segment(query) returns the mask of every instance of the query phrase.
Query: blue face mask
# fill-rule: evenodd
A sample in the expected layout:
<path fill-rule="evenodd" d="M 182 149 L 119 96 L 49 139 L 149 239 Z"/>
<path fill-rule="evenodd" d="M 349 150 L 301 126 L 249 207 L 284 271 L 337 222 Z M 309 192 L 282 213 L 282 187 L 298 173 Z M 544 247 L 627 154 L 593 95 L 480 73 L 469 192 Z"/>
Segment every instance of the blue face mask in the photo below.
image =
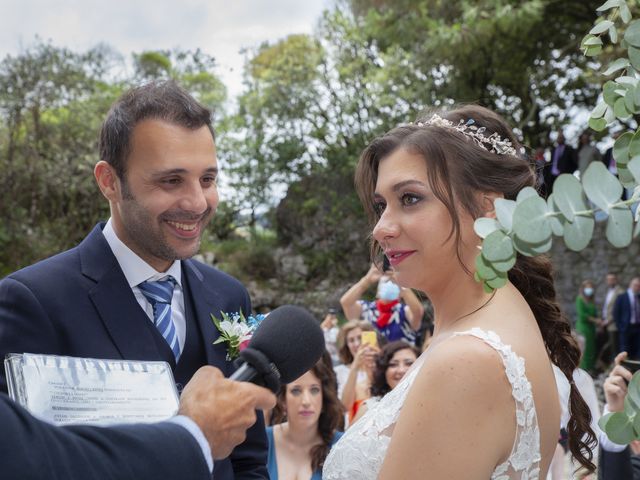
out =
<path fill-rule="evenodd" d="M 391 281 L 387 281 L 382 284 L 379 289 L 378 295 L 381 300 L 387 301 L 391 301 L 399 299 L 400 294 L 400 287 Z"/>
<path fill-rule="evenodd" d="M 585 296 L 589 297 L 593 295 L 594 292 L 592 288 L 588 287 L 586 287 L 585 289 L 584 287 L 584 292 Z"/>

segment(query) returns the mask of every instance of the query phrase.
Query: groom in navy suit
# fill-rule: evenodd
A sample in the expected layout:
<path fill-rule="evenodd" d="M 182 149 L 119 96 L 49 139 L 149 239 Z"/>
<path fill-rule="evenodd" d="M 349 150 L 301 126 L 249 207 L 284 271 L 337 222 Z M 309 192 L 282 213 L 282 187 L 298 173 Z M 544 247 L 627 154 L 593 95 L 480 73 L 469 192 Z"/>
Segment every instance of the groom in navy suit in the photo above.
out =
<path fill-rule="evenodd" d="M 219 335 L 209 315 L 224 312 L 250 311 L 250 298 L 242 284 L 224 272 L 190 259 L 198 251 L 202 234 L 218 204 L 216 177 L 218 172 L 214 134 L 211 124 L 211 113 L 172 81 L 148 84 L 125 93 L 111 108 L 100 132 L 100 160 L 95 166 L 94 175 L 101 192 L 109 202 L 111 217 L 107 222 L 98 224 L 78 246 L 12 274 L 0 282 L 0 354 L 29 352 L 95 358 L 168 361 L 180 390 L 198 368 L 206 364 L 215 365 L 227 376 L 233 371 L 233 365 L 227 361 L 225 344 L 213 345 Z M 266 467 L 267 444 L 262 417 L 258 414 L 258 421 L 247 433 L 246 441 L 237 447 L 229 457 L 215 462 L 214 475 L 216 479 L 268 479 Z M 0 390 L 6 391 L 6 377 L 0 372 Z"/>

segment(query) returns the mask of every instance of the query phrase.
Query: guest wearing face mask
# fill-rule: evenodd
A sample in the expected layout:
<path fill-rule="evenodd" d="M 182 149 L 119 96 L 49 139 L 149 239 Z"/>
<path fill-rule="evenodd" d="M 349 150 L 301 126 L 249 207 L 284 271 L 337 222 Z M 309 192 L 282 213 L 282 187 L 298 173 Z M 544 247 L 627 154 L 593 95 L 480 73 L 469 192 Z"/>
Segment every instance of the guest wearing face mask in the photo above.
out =
<path fill-rule="evenodd" d="M 579 293 L 576 299 L 576 313 L 577 317 L 576 326 L 576 330 L 585 340 L 582 358 L 580 363 L 580 367 L 588 372 L 592 373 L 595 367 L 596 351 L 596 329 L 603 325 L 602 319 L 598 316 L 598 312 L 594 300 L 594 289 L 593 284 L 589 279 L 582 282 Z"/>
<path fill-rule="evenodd" d="M 395 281 L 393 272 L 389 270 L 382 273 L 373 263 L 368 272 L 342 296 L 340 302 L 346 317 L 350 319 L 361 318 L 374 326 L 387 341 L 403 340 L 415 346 L 416 332 L 419 329 L 424 311 L 424 306 L 410 288 L 401 288 Z M 362 299 L 367 290 L 377 282 L 376 301 L 367 301 Z"/>

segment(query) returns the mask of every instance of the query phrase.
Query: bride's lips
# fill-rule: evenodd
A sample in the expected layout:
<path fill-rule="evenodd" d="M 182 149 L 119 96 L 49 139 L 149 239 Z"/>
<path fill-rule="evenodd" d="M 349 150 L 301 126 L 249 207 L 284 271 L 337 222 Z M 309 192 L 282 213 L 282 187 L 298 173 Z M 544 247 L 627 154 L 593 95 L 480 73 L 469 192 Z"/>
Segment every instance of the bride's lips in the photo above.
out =
<path fill-rule="evenodd" d="M 415 250 L 386 250 L 385 254 L 389 260 L 390 266 L 396 266 L 415 252 Z"/>

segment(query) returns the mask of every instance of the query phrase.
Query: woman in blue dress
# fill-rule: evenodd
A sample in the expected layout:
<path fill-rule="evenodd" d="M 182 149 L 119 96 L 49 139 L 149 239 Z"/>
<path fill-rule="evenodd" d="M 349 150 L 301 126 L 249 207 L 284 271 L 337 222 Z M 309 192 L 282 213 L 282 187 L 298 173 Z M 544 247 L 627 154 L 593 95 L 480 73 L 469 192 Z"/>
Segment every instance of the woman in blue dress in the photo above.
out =
<path fill-rule="evenodd" d="M 272 414 L 272 426 L 267 427 L 267 436 L 269 441 L 268 462 L 267 466 L 271 480 L 284 480 L 303 479 L 320 480 L 322 476 L 322 467 L 330 449 L 342 434 L 341 430 L 344 423 L 344 410 L 337 396 L 337 384 L 330 356 L 327 351 L 312 369 L 294 381 L 284 386 L 278 394 L 278 402 Z"/>

